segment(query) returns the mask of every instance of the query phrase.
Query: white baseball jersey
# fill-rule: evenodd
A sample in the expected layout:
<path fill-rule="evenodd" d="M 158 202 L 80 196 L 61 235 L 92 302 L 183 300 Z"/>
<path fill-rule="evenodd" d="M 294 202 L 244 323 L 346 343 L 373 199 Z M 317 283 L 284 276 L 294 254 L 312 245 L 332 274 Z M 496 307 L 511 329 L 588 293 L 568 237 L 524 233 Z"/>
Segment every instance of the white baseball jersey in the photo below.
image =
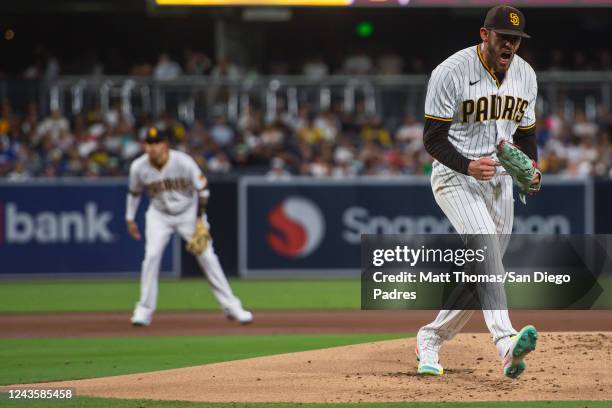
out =
<path fill-rule="evenodd" d="M 142 264 L 140 297 L 131 320 L 149 324 L 157 307 L 159 270 L 164 249 L 175 231 L 179 233 L 185 241 L 189 240 L 195 232 L 198 191 L 203 190 L 206 186 L 206 181 L 196 162 L 189 155 L 170 148 L 168 162 L 160 169 L 155 168 L 151 163 L 147 154 L 142 155 L 133 162 L 130 168 L 128 197 L 126 211 L 126 220 L 133 221 L 138 206 L 139 198 L 133 198 L 146 190 L 150 199 L 150 205 L 146 213 L 145 236 L 145 257 Z M 234 313 L 244 313 L 240 300 L 233 294 L 213 247 L 211 241 L 204 252 L 195 258 L 205 274 L 215 297 L 224 310 Z M 207 218 L 203 216 L 203 222 L 207 224 Z"/>
<path fill-rule="evenodd" d="M 151 204 L 156 210 L 169 215 L 176 215 L 184 212 L 197 202 L 197 192 L 205 188 L 205 180 L 199 167 L 190 156 L 182 152 L 169 149 L 169 159 L 162 169 L 158 169 L 151 164 L 147 154 L 143 154 L 131 164 L 129 176 L 129 192 L 139 194 L 144 190 L 148 193 Z"/>
<path fill-rule="evenodd" d="M 458 152 L 469 159 L 475 159 L 485 156 L 494 156 L 497 144 L 503 140 L 512 141 L 512 136 L 517 129 L 528 129 L 535 126 L 535 107 L 537 92 L 537 85 L 535 72 L 527 62 L 515 54 L 502 83 L 487 65 L 479 45 L 464 49 L 454 54 L 444 61 L 433 71 L 428 84 L 425 106 L 425 118 L 450 122 L 449 139 Z"/>
<path fill-rule="evenodd" d="M 535 126 L 535 106 L 537 94 L 536 74 L 528 63 L 515 54 L 502 83 L 487 65 L 478 45 L 457 52 L 440 64 L 432 73 L 428 86 L 425 104 L 425 117 L 451 123 L 448 139 L 460 154 L 472 160 L 487 156 L 496 159 L 496 147 L 503 140 L 513 141 L 513 135 L 517 129 L 528 129 Z M 499 234 L 499 244 L 495 243 L 491 246 L 490 270 L 494 273 L 504 271 L 502 259 L 508 243 L 507 234 L 511 234 L 514 211 L 512 179 L 503 175 L 503 169 L 499 166 L 497 175 L 488 181 L 481 181 L 467 175 L 455 172 L 436 161 L 432 173 L 432 188 L 436 201 L 459 234 Z M 451 339 L 466 324 L 474 310 L 441 310 L 434 321 L 420 329 L 417 338 L 419 349 L 432 351 L 437 354 L 443 341 Z M 501 358 L 511 345 L 510 337 L 517 333 L 511 323 L 507 309 L 500 309 L 499 304 L 505 304 L 505 291 L 500 287 L 492 294 L 496 308 L 489 308 L 483 301 L 483 312 L 485 321 Z"/>

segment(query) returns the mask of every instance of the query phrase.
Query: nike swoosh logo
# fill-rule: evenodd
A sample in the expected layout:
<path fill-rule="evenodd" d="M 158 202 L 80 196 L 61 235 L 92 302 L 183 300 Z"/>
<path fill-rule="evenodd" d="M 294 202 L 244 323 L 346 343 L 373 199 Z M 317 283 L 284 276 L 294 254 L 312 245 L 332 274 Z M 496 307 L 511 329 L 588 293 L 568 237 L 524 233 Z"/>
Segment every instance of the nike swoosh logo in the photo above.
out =
<path fill-rule="evenodd" d="M 479 80 L 478 80 L 474 82 L 469 81 L 471 82 L 469 82 L 470 86 L 474 85 L 479 82 L 481 81 Z"/>

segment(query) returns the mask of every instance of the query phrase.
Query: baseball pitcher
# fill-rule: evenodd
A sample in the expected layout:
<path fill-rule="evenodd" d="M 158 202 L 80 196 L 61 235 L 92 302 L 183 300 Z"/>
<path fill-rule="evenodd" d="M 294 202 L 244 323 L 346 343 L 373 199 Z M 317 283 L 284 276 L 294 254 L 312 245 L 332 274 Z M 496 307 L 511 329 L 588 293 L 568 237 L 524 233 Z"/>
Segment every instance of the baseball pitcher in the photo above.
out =
<path fill-rule="evenodd" d="M 535 164 L 537 160 L 537 149 L 535 137 L 535 107 L 537 92 L 536 74 L 530 65 L 516 54 L 523 38 L 530 38 L 525 32 L 525 18 L 522 12 L 510 6 L 503 5 L 490 8 L 480 31 L 481 43 L 457 52 L 443 62 L 433 71 L 428 84 L 425 107 L 424 145 L 434 159 L 431 183 L 435 200 L 460 235 L 464 236 L 492 236 L 497 237 L 488 252 L 490 273 L 503 273 L 502 259 L 513 224 L 513 180 L 520 188 L 522 201 L 525 194 L 539 191 L 542 176 Z M 504 308 L 487 309 L 483 304 L 484 318 L 498 351 L 505 376 L 517 378 L 525 368 L 524 357 L 535 348 L 538 334 L 534 326 L 527 326 L 517 333 L 511 323 L 505 301 L 505 293 L 501 293 Z M 465 324 L 472 314 L 473 310 L 441 310 L 433 322 L 420 329 L 417 336 L 418 374 L 441 375 L 444 371 L 437 358 L 443 341 L 451 339 Z"/>
<path fill-rule="evenodd" d="M 136 305 L 131 321 L 134 326 L 150 326 L 157 302 L 159 269 L 163 252 L 172 234 L 177 231 L 187 242 L 187 250 L 194 254 L 227 318 L 244 324 L 252 322 L 253 316 L 251 312 L 244 310 L 239 299 L 233 294 L 213 248 L 205 212 L 205 208 L 209 193 L 206 180 L 197 164 L 189 155 L 169 148 L 167 135 L 155 128 L 149 128 L 144 143 L 145 153 L 132 163 L 129 172 L 129 191 L 127 196 L 126 219 L 129 234 L 136 240 L 142 239 L 139 229 L 134 220 L 142 192 L 146 191 L 150 199 L 150 204 L 146 213 L 145 238 L 145 252 L 141 274 L 140 300 Z"/>

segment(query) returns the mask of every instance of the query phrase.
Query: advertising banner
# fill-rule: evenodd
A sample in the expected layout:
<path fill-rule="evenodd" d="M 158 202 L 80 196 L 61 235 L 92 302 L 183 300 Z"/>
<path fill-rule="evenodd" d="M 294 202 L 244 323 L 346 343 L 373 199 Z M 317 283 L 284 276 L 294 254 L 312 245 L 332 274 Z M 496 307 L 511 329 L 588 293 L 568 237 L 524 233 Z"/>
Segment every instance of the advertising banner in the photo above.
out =
<path fill-rule="evenodd" d="M 427 177 L 369 178 L 334 180 L 318 180 L 310 178 L 298 178 L 283 180 L 271 180 L 264 177 L 245 177 L 240 181 L 239 204 L 240 272 L 242 276 L 359 276 L 360 261 L 359 250 L 362 234 L 437 234 L 454 233 L 453 228 L 436 203 Z M 529 197 L 526 206 L 515 200 L 514 232 L 524 234 L 544 233 L 549 234 L 577 234 L 593 232 L 593 195 L 591 182 L 558 180 L 548 177 L 542 193 Z"/>
<path fill-rule="evenodd" d="M 0 277 L 35 275 L 47 276 L 68 275 L 107 275 L 139 273 L 144 253 L 143 241 L 134 241 L 128 235 L 125 224 L 125 204 L 128 182 L 122 179 L 95 182 L 78 180 L 48 181 L 21 183 L 0 183 Z M 162 274 L 173 274 L 172 241 L 167 247 L 162 263 Z M 142 234 L 144 234 L 144 210 L 148 202 L 143 198 L 137 220 Z"/>

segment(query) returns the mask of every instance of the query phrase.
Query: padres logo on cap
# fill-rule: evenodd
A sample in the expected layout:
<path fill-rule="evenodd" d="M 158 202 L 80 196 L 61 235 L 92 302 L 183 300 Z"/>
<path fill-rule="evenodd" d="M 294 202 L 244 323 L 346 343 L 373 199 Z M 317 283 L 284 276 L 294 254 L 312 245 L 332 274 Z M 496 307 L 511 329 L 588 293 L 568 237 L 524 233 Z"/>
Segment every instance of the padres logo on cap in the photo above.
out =
<path fill-rule="evenodd" d="M 520 19 L 517 13 L 510 13 L 509 15 L 510 21 L 512 25 L 517 26 L 520 24 Z"/>
<path fill-rule="evenodd" d="M 156 128 L 150 128 L 148 132 L 148 137 L 153 138 L 157 137 L 158 133 L 158 132 Z"/>

